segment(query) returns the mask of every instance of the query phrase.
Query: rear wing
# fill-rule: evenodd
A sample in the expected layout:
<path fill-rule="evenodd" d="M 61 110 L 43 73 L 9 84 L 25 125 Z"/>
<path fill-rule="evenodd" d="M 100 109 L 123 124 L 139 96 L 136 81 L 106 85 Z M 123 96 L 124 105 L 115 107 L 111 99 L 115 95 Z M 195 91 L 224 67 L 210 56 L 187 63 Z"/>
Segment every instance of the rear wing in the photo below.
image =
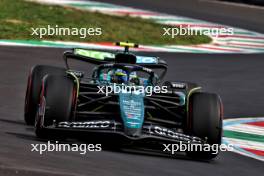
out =
<path fill-rule="evenodd" d="M 120 54 L 121 53 L 114 54 L 114 53 L 96 50 L 95 50 L 75 48 L 64 52 L 63 56 L 66 64 L 66 67 L 69 68 L 68 63 L 68 58 L 80 60 L 86 62 L 92 63 L 98 65 L 108 63 L 115 63 L 116 61 L 116 55 Z M 145 67 L 154 68 L 167 69 L 167 63 L 163 60 L 157 57 L 145 56 L 136 56 L 135 54 L 135 58 L 136 58 L 135 64 L 140 65 Z"/>

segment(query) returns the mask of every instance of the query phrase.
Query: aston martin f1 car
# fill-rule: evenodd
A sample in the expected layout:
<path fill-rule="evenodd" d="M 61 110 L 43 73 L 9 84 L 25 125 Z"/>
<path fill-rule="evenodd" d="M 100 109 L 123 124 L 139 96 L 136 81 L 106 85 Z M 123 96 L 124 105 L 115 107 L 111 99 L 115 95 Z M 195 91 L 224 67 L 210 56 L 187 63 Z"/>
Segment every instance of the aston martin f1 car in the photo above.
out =
<path fill-rule="evenodd" d="M 123 52 L 109 52 L 77 48 L 66 51 L 63 56 L 66 67 L 62 68 L 53 66 L 43 65 L 37 65 L 32 68 L 29 75 L 25 100 L 25 111 L 24 116 L 26 124 L 31 125 L 35 125 L 35 132 L 38 138 L 45 138 L 49 135 L 55 135 L 58 133 L 47 133 L 53 130 L 76 131 L 95 134 L 99 136 L 105 134 L 110 134 L 110 136 L 118 136 L 132 142 L 141 141 L 154 143 L 184 143 L 188 144 L 193 143 L 200 144 L 217 145 L 221 144 L 223 108 L 220 97 L 216 94 L 203 92 L 200 86 L 194 83 L 179 81 L 162 81 L 165 75 L 168 67 L 165 61 L 157 57 L 144 56 L 136 55 L 128 50 L 132 47 L 139 47 L 134 43 L 120 42 L 116 44 L 125 48 Z M 209 159 L 215 158 L 217 154 L 210 151 L 187 151 L 188 156 Z M 95 64 L 94 68 L 85 67 L 81 63 L 82 69 L 80 70 L 73 69 L 70 65 L 70 60 L 79 61 L 82 63 Z M 92 71 L 88 75 L 87 71 Z"/>

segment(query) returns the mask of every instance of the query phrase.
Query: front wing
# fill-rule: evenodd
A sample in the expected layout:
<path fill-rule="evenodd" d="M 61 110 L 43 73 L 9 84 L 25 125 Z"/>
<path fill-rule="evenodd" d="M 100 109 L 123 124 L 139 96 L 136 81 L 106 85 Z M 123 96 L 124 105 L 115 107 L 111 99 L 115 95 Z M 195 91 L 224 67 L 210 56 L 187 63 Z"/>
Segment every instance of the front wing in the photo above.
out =
<path fill-rule="evenodd" d="M 89 134 L 87 133 L 97 134 L 99 135 L 103 133 L 107 134 L 116 135 L 127 139 L 133 141 L 147 140 L 152 141 L 161 141 L 175 143 L 180 143 L 178 142 L 187 143 L 202 143 L 202 144 L 206 143 L 206 141 L 198 137 L 188 135 L 181 132 L 177 132 L 176 130 L 170 129 L 154 124 L 148 123 L 144 123 L 142 127 L 141 135 L 137 136 L 135 136 L 127 135 L 124 131 L 122 123 L 114 121 L 115 120 L 91 120 L 93 121 L 71 122 L 63 122 L 55 123 L 50 126 L 44 128 L 49 129 L 69 131 L 82 132 Z"/>

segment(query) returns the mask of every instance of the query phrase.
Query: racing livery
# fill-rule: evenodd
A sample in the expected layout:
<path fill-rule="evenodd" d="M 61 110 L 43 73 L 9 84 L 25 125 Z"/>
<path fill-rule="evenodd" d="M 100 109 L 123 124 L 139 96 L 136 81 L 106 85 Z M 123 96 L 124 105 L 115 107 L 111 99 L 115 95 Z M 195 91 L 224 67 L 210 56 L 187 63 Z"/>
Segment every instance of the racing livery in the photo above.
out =
<path fill-rule="evenodd" d="M 41 138 L 54 137 L 59 133 L 50 133 L 50 131 L 78 131 L 83 133 L 100 135 L 107 134 L 111 136 L 118 136 L 122 139 L 130 141 L 131 143 L 141 141 L 155 143 L 181 143 L 216 144 L 221 144 L 222 130 L 222 122 L 223 110 L 220 97 L 216 94 L 204 92 L 197 84 L 180 81 L 163 81 L 167 70 L 167 65 L 165 61 L 157 57 L 135 55 L 129 51 L 129 47 L 139 47 L 136 44 L 124 42 L 118 42 L 117 45 L 125 47 L 125 51 L 115 53 L 76 48 L 65 52 L 63 56 L 66 66 L 65 68 L 45 65 L 37 65 L 32 68 L 29 75 L 25 101 L 25 122 L 29 125 L 35 125 L 35 130 L 37 137 Z M 83 68 L 87 70 L 77 70 L 72 68 L 69 62 L 71 60 L 80 61 L 84 63 L 95 64 L 90 75 L 86 73 L 90 68 Z M 188 151 L 187 156 L 205 159 L 212 159 L 218 155 L 210 151 L 204 151 L 196 152 Z"/>

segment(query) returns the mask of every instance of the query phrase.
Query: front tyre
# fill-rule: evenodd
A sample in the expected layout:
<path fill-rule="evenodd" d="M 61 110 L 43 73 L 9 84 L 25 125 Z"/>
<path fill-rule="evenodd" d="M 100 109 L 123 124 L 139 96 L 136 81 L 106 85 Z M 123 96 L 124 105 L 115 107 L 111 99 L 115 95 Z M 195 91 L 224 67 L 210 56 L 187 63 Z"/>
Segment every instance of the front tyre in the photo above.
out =
<path fill-rule="evenodd" d="M 70 121 L 72 116 L 73 108 L 76 96 L 75 86 L 73 80 L 65 76 L 48 75 L 43 78 L 40 99 L 40 105 L 37 113 L 37 117 L 35 126 L 35 130 L 37 137 L 42 138 L 56 138 L 56 136 L 50 136 L 49 132 L 44 128 L 53 124 L 54 121 L 59 122 L 66 121 Z"/>
<path fill-rule="evenodd" d="M 64 75 L 65 73 L 65 69 L 63 68 L 51 66 L 43 65 L 37 65 L 33 67 L 32 67 L 29 75 L 28 78 L 27 88 L 26 93 L 25 100 L 24 115 L 24 119 L 27 125 L 34 125 L 36 115 L 39 101 L 39 97 L 41 89 L 41 82 L 43 77 L 47 74 L 60 75 Z"/>
<path fill-rule="evenodd" d="M 223 114 L 222 109 L 222 104 L 219 96 L 215 94 L 200 92 L 196 92 L 191 95 L 189 101 L 189 115 L 187 123 L 188 131 L 191 135 L 199 137 L 203 139 L 206 139 L 207 143 L 211 146 L 210 151 L 206 150 L 207 151 L 187 151 L 187 155 L 193 158 L 201 159 L 205 159 L 209 160 L 214 158 L 219 154 L 213 150 L 218 150 L 221 143 L 222 133 L 222 118 Z M 214 148 L 217 146 L 217 149 Z"/>

